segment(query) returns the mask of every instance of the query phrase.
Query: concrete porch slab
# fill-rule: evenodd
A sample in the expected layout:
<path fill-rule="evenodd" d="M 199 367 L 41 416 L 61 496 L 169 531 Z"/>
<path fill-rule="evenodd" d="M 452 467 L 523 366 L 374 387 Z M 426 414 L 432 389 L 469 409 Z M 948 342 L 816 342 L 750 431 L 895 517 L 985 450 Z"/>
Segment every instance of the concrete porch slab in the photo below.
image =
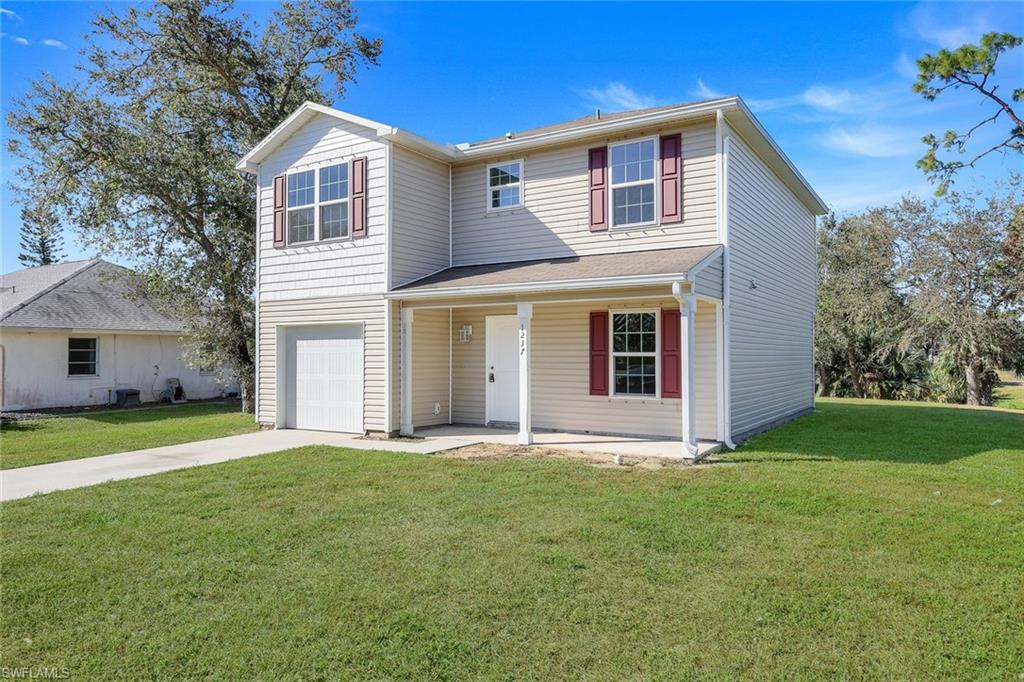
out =
<path fill-rule="evenodd" d="M 645 438 L 559 432 L 548 432 L 534 431 L 534 446 L 636 457 L 654 457 L 682 459 L 681 443 L 678 439 L 663 438 Z M 513 429 L 491 428 L 479 426 L 452 425 L 417 428 L 414 435 L 429 441 L 436 439 L 455 439 L 476 442 L 517 445 L 517 431 Z M 701 440 L 698 444 L 698 457 L 703 457 L 721 448 L 721 443 Z"/>

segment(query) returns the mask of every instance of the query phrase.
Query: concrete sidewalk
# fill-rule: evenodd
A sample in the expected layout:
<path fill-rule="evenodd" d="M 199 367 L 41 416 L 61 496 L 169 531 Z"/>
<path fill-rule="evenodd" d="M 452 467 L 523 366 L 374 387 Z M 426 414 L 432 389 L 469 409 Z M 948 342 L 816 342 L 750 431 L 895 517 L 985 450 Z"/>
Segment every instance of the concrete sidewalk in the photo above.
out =
<path fill-rule="evenodd" d="M 189 467 L 216 463 L 309 445 L 326 445 L 365 450 L 379 450 L 428 454 L 479 443 L 479 438 L 460 436 L 440 437 L 416 441 L 390 441 L 363 439 L 349 434 L 295 430 L 273 430 L 127 452 L 0 471 L 0 501 L 16 500 L 36 494 L 88 486 L 110 481 L 126 479 Z"/>

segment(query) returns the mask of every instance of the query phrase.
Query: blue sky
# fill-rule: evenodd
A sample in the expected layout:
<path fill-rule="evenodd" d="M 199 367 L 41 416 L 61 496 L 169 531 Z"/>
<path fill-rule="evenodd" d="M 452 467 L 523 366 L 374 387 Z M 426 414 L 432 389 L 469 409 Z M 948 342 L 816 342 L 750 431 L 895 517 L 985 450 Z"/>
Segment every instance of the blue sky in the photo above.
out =
<path fill-rule="evenodd" d="M 998 30 L 1024 34 L 1024 15 L 1019 4 L 889 3 L 825 4 L 680 4 L 412 3 L 371 2 L 358 4 L 364 32 L 384 38 L 382 65 L 362 72 L 338 107 L 414 131 L 440 142 L 462 142 L 584 115 L 596 109 L 619 110 L 731 94 L 743 96 L 773 136 L 828 203 L 841 212 L 892 202 L 906 193 L 927 194 L 931 190 L 913 163 L 922 154 L 921 135 L 971 125 L 991 112 L 968 94 L 952 93 L 931 104 L 910 92 L 915 58 L 925 52 L 977 40 L 984 31 Z M 1 2 L 0 106 L 4 109 L 46 70 L 59 79 L 72 77 L 91 17 L 108 5 L 100 2 Z M 18 269 L 18 210 L 6 189 L 14 162 L 3 149 L 2 270 Z M 956 183 L 960 189 L 985 189 L 1013 170 L 1024 170 L 1021 157 L 993 157 Z M 998 77 L 1005 91 L 1024 85 L 1024 47 L 1006 56 Z M 258 21 L 270 15 L 274 3 L 239 3 Z M 88 257 L 69 230 L 64 238 L 68 257 Z"/>

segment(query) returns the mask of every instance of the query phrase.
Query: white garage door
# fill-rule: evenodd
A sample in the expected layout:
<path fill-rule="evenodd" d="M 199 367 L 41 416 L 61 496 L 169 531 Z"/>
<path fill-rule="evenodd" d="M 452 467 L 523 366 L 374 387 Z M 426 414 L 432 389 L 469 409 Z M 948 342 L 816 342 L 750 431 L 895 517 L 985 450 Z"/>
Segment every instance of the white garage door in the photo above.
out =
<path fill-rule="evenodd" d="M 363 433 L 363 327 L 361 323 L 326 327 L 295 328 L 287 330 L 286 426 L 290 428 L 357 433 Z"/>

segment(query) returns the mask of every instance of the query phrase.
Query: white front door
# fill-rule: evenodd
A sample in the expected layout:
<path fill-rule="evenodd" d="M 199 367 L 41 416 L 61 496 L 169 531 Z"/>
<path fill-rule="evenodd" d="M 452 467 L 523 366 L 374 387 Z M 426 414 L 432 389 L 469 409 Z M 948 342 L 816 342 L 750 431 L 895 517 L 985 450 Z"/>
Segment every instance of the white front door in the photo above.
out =
<path fill-rule="evenodd" d="M 504 316 L 487 316 L 485 329 L 486 353 L 485 379 L 486 383 L 486 422 L 519 422 L 519 386 L 518 321 L 515 315 Z"/>
<path fill-rule="evenodd" d="M 359 433 L 364 432 L 363 415 L 363 329 L 361 323 L 326 327 L 291 328 L 287 332 L 286 428 Z"/>

